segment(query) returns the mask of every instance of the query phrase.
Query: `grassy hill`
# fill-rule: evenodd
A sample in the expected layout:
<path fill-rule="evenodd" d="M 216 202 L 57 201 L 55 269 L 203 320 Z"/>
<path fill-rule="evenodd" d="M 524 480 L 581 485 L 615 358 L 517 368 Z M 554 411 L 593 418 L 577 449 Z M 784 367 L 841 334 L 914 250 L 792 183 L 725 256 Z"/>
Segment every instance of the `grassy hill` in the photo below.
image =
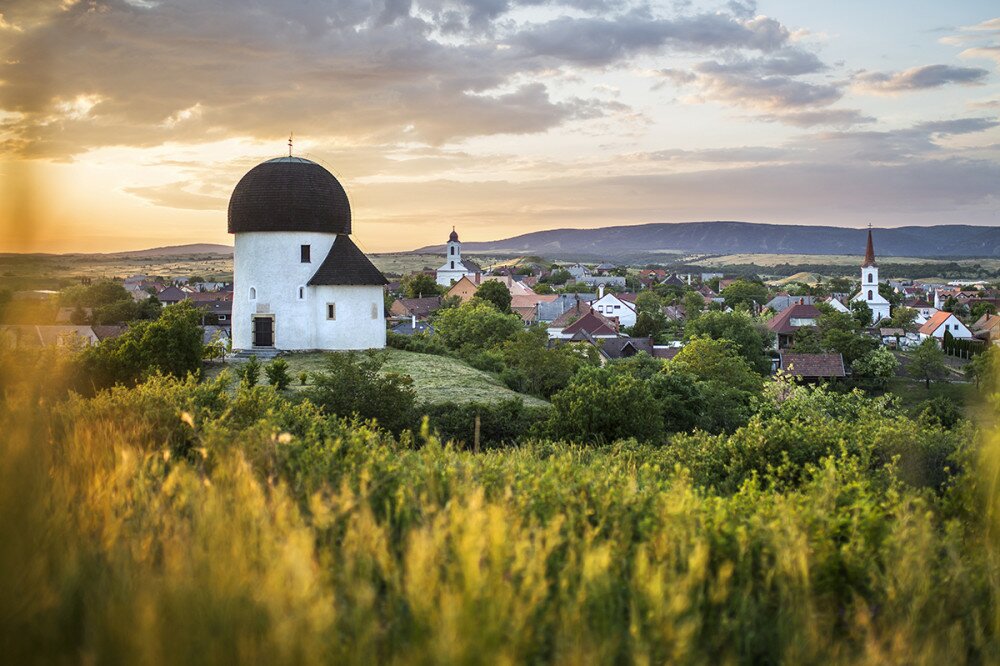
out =
<path fill-rule="evenodd" d="M 518 397 L 528 406 L 545 406 L 548 402 L 510 390 L 493 374 L 478 370 L 457 359 L 387 348 L 388 360 L 383 370 L 408 375 L 413 379 L 420 403 L 459 402 L 475 402 L 490 403 L 503 401 Z M 302 390 L 297 376 L 301 372 L 322 371 L 325 352 L 289 353 L 283 357 L 289 364 L 293 379 L 292 390 Z M 218 374 L 225 365 L 214 365 L 207 373 L 210 377 Z M 266 382 L 262 373 L 261 380 Z"/>

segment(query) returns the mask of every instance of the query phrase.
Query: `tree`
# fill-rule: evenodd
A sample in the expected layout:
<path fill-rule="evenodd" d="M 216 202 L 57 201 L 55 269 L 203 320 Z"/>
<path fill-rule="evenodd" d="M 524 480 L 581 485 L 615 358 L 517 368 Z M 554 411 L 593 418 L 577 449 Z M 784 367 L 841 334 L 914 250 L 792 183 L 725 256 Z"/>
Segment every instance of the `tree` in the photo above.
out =
<path fill-rule="evenodd" d="M 438 312 L 434 322 L 436 337 L 440 337 L 447 348 L 457 350 L 462 348 L 485 349 L 495 347 L 523 329 L 522 321 L 517 315 L 501 313 L 491 302 L 474 298 L 459 307 Z"/>
<path fill-rule="evenodd" d="M 119 337 L 107 339 L 82 351 L 79 358 L 80 383 L 83 387 L 104 388 L 120 383 L 131 385 L 154 371 L 180 377 L 200 370 L 203 354 L 202 330 L 199 326 L 201 311 L 190 303 L 185 301 L 165 308 L 159 318 L 153 321 L 139 321 L 132 323 Z"/>
<path fill-rule="evenodd" d="M 684 294 L 682 303 L 686 318 L 691 319 L 696 319 L 705 307 L 705 300 L 701 293 L 694 291 L 689 291 Z"/>
<path fill-rule="evenodd" d="M 405 296 L 409 298 L 416 298 L 434 296 L 440 295 L 441 291 L 435 280 L 434 276 L 422 272 L 411 274 L 403 278 L 401 282 L 401 288 Z"/>
<path fill-rule="evenodd" d="M 552 396 L 552 410 L 547 424 L 550 434 L 556 438 L 584 443 L 593 441 L 608 442 L 633 437 L 642 441 L 651 441 L 661 436 L 663 432 L 660 407 L 653 395 L 649 383 L 634 376 L 626 369 L 611 365 L 604 367 L 587 367 L 580 370 L 566 388 Z"/>
<path fill-rule="evenodd" d="M 851 315 L 857 323 L 859 327 L 866 328 L 872 325 L 873 312 L 868 304 L 865 301 L 857 300 L 850 303 Z"/>
<path fill-rule="evenodd" d="M 276 390 L 285 390 L 291 382 L 291 377 L 288 371 L 288 363 L 285 359 L 279 358 L 275 358 L 263 368 L 268 380 L 269 384 L 275 387 Z"/>
<path fill-rule="evenodd" d="M 573 278 L 572 277 L 568 270 L 561 268 L 556 268 L 547 276 L 543 277 L 540 281 L 555 285 L 562 285 Z"/>
<path fill-rule="evenodd" d="M 991 303 L 985 301 L 981 301 L 972 305 L 970 309 L 970 317 L 975 321 L 987 314 L 991 315 L 995 315 L 997 311 L 996 307 Z"/>
<path fill-rule="evenodd" d="M 1000 388 L 996 381 L 1000 374 L 1000 348 L 990 345 L 986 350 L 972 357 L 969 362 L 965 365 L 964 370 L 967 377 L 974 382 L 977 388 L 984 385 L 993 390 Z"/>
<path fill-rule="evenodd" d="M 884 347 L 878 347 L 851 363 L 853 374 L 859 377 L 869 379 L 875 387 L 883 388 L 887 385 L 888 381 L 895 373 L 899 363 L 890 350 Z"/>
<path fill-rule="evenodd" d="M 795 353 L 819 353 L 823 352 L 822 340 L 817 330 L 812 327 L 800 327 L 794 334 L 792 348 L 789 350 Z"/>
<path fill-rule="evenodd" d="M 752 310 L 756 304 L 764 303 L 767 299 L 767 288 L 762 284 L 757 283 L 742 279 L 734 281 L 719 294 L 724 298 L 726 306 L 733 308 L 742 305 Z"/>
<path fill-rule="evenodd" d="M 911 352 L 907 371 L 912 377 L 925 381 L 925 387 L 929 390 L 930 381 L 943 378 L 947 373 L 947 367 L 945 363 L 945 355 L 934 338 L 927 338 Z"/>
<path fill-rule="evenodd" d="M 670 366 L 688 371 L 700 380 L 714 382 L 730 386 L 739 390 L 749 392 L 757 392 L 761 389 L 762 379 L 741 353 L 734 342 L 727 339 L 713 339 L 706 337 L 692 338 L 671 361 Z"/>
<path fill-rule="evenodd" d="M 892 313 L 890 320 L 891 326 L 895 328 L 899 328 L 905 331 L 911 331 L 915 329 L 915 320 L 918 314 L 917 310 L 904 306 L 898 306 Z"/>
<path fill-rule="evenodd" d="M 560 345 L 550 349 L 547 345 L 547 336 L 544 329 L 534 328 L 530 330 L 518 332 L 502 344 L 501 349 L 504 368 L 501 373 L 501 378 L 507 386 L 516 391 L 541 397 L 546 399 L 566 386 L 580 367 L 596 363 L 596 358 L 592 359 L 581 354 L 572 345 Z"/>
<path fill-rule="evenodd" d="M 636 309 L 637 313 L 662 314 L 663 301 L 657 293 L 647 290 L 638 294 L 635 301 Z"/>
<path fill-rule="evenodd" d="M 412 386 L 412 378 L 406 375 L 381 371 L 388 357 L 385 352 L 368 351 L 363 353 L 351 351 L 326 354 L 323 372 L 311 373 L 312 385 L 302 390 L 302 395 L 329 414 L 344 417 L 357 416 L 364 419 L 374 419 L 382 427 L 397 434 L 411 427 L 415 418 L 416 393 Z"/>
<path fill-rule="evenodd" d="M 503 313 L 510 313 L 512 297 L 510 292 L 506 285 L 497 280 L 485 280 L 478 288 L 474 297 L 488 302 L 494 305 L 497 310 Z"/>
<path fill-rule="evenodd" d="M 769 374 L 771 366 L 767 351 L 770 345 L 770 336 L 763 327 L 744 312 L 734 312 L 708 311 L 693 319 L 689 318 L 685 326 L 685 336 L 689 339 L 706 336 L 716 340 L 728 340 L 732 342 L 736 351 L 760 374 Z"/>

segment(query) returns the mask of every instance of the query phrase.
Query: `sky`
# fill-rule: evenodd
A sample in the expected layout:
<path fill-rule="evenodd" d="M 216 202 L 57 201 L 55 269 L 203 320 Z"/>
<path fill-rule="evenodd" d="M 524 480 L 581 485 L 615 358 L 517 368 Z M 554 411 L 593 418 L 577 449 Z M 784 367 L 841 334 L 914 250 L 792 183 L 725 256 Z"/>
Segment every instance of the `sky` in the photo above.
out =
<path fill-rule="evenodd" d="M 643 2 L 624 0 L 0 0 L 0 251 L 105 252 L 199 242 L 232 243 L 225 226 L 228 198 L 238 179 L 258 162 L 287 153 L 288 134 L 294 133 L 294 153 L 325 165 L 344 185 L 352 202 L 354 238 L 368 252 L 404 250 L 444 242 L 453 225 L 465 240 L 491 240 L 543 229 L 707 220 L 888 227 L 939 224 L 1000 225 L 1000 12 L 994 0 L 950 2 L 906 0 Z"/>

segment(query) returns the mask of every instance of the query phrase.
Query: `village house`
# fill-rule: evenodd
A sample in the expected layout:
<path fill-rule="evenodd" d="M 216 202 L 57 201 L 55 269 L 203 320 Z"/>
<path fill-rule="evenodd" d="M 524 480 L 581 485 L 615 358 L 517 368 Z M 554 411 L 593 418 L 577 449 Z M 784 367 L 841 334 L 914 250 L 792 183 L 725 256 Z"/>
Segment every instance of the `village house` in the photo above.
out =
<path fill-rule="evenodd" d="M 603 293 L 603 289 L 599 289 L 599 298 L 591 302 L 591 307 L 597 312 L 608 317 L 616 317 L 621 327 L 633 327 L 637 320 L 637 314 L 635 302 L 635 294 L 625 294 Z"/>
<path fill-rule="evenodd" d="M 932 338 L 943 340 L 946 333 L 950 333 L 953 338 L 967 340 L 974 338 L 971 332 L 952 312 L 941 311 L 934 314 L 926 323 L 922 325 L 918 331 L 921 339 Z"/>
<path fill-rule="evenodd" d="M 458 297 L 461 303 L 468 302 L 475 294 L 478 289 L 478 282 L 466 275 L 464 275 L 453 284 L 445 296 L 450 297 Z M 479 276 L 475 277 L 478 281 Z"/>
<path fill-rule="evenodd" d="M 396 318 L 404 318 L 409 319 L 414 316 L 419 320 L 425 319 L 440 308 L 443 300 L 441 296 L 430 296 L 432 297 L 412 298 L 400 298 L 395 300 L 390 307 L 390 316 Z"/>
<path fill-rule="evenodd" d="M 803 328 L 815 328 L 822 313 L 813 305 L 801 303 L 797 303 L 771 318 L 765 326 L 775 335 L 775 348 L 779 350 L 785 349 L 793 344 L 796 332 Z"/>
<path fill-rule="evenodd" d="M 981 318 L 974 323 L 971 328 L 976 338 L 983 340 L 989 344 L 1000 345 L 1000 316 L 996 315 L 984 314 Z"/>

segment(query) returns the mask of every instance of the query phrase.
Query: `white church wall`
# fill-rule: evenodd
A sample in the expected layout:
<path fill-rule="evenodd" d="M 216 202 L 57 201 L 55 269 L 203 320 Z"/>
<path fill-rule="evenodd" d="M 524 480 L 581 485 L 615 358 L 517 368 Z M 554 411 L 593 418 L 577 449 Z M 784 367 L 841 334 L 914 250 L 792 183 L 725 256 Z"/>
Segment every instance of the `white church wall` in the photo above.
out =
<path fill-rule="evenodd" d="M 386 337 L 383 290 L 382 286 L 331 286 L 314 286 L 312 310 L 315 323 L 311 349 L 368 349 L 385 347 Z M 328 319 L 327 305 L 332 303 L 335 307 L 335 320 Z"/>
<path fill-rule="evenodd" d="M 275 347 L 279 349 L 317 349 L 313 342 L 314 309 L 310 292 L 316 288 L 306 287 L 303 300 L 298 297 L 299 287 L 305 287 L 331 249 L 337 235 L 308 232 L 245 232 L 235 234 L 234 249 L 234 279 L 232 336 L 234 349 L 250 349 L 253 345 L 253 329 L 252 316 L 257 313 L 275 315 Z M 310 262 L 301 262 L 300 249 L 303 244 L 310 244 Z M 251 298 L 251 287 L 255 292 L 256 298 Z"/>

